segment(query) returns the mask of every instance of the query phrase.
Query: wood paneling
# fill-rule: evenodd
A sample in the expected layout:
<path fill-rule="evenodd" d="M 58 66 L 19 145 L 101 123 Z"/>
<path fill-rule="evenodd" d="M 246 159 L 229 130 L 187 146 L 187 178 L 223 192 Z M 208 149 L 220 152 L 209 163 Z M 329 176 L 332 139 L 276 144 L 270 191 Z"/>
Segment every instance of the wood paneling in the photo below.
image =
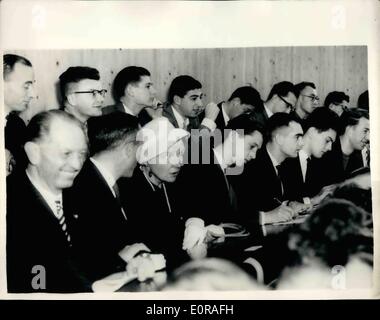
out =
<path fill-rule="evenodd" d="M 114 78 L 119 71 L 126 66 L 133 65 L 143 66 L 150 71 L 157 90 L 157 95 L 160 100 L 165 101 L 168 88 L 172 79 L 181 74 L 188 74 L 199 80 L 203 85 L 203 90 L 206 95 L 205 103 L 212 101 L 218 102 L 228 99 L 233 90 L 240 86 L 251 84 L 259 91 L 265 100 L 273 84 L 286 79 L 295 83 L 302 81 L 311 81 L 316 83 L 322 104 L 328 92 L 336 90 L 347 92 L 351 98 L 351 105 L 355 106 L 359 94 L 368 88 L 368 81 L 367 48 L 362 46 L 332 47 L 282 47 L 191 49 L 147 49 L 79 50 L 11 51 L 29 58 L 34 67 L 36 79 L 36 90 L 39 96 L 31 105 L 28 111 L 23 115 L 26 120 L 39 111 L 59 107 L 56 89 L 57 81 L 60 74 L 70 66 L 83 65 L 95 67 L 99 70 L 105 87 L 111 92 L 111 85 Z M 106 98 L 105 105 L 114 103 L 110 93 Z"/>

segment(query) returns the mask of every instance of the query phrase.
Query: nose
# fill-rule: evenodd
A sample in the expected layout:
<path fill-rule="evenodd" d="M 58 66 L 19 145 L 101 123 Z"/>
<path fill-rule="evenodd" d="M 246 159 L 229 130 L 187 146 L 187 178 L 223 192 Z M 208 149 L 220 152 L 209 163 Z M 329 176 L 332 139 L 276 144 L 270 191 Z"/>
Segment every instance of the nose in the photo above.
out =
<path fill-rule="evenodd" d="M 151 95 L 156 95 L 157 92 L 154 86 L 153 85 L 150 87 L 150 91 Z"/>
<path fill-rule="evenodd" d="M 81 169 L 84 162 L 83 156 L 80 154 L 75 154 L 70 158 L 70 162 L 69 163 L 74 170 L 79 171 Z"/>
<path fill-rule="evenodd" d="M 326 149 L 327 151 L 331 151 L 332 149 L 332 144 L 333 143 L 329 142 Z"/>
<path fill-rule="evenodd" d="M 27 95 L 28 99 L 34 99 L 36 96 L 35 92 L 34 87 L 33 85 L 30 85 L 27 90 Z"/>
<path fill-rule="evenodd" d="M 197 106 L 199 107 L 203 107 L 203 103 L 201 98 L 198 98 L 196 101 Z"/>

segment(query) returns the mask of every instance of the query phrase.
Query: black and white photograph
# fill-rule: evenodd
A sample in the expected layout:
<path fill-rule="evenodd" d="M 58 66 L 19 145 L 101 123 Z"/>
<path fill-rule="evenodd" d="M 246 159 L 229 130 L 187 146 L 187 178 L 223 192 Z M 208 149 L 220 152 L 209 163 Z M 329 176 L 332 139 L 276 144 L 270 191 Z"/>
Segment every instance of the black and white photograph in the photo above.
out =
<path fill-rule="evenodd" d="M 283 26 L 285 2 L 290 10 L 288 19 L 312 10 L 310 5 L 287 1 L 165 2 L 158 1 L 134 3 L 98 1 L 48 3 L 27 1 L 22 8 L 5 3 L 1 14 L 17 7 L 25 25 L 30 25 L 24 45 L 18 37 L 21 31 L 1 30 L 7 36 L 2 46 L 3 74 L 2 82 L 4 142 L 1 220 L 1 286 L 5 296 L 39 297 L 42 293 L 57 297 L 84 294 L 86 298 L 141 293 L 177 299 L 184 293 L 198 299 L 197 292 L 207 292 L 210 297 L 222 297 L 307 298 L 351 297 L 368 299 L 378 295 L 377 237 L 378 185 L 376 120 L 379 97 L 379 59 L 374 57 L 374 24 L 368 22 L 361 42 L 359 33 L 335 42 L 334 30 L 346 34 L 349 22 L 356 26 L 361 17 L 352 17 L 358 2 L 330 4 L 319 0 L 321 21 L 329 15 L 331 21 L 324 31 L 331 29 L 330 40 L 326 40 L 308 24 L 297 36 L 299 22 Z M 165 35 L 172 25 L 155 25 L 155 21 L 166 21 L 171 15 L 186 25 Z M 251 25 L 249 9 L 262 26 L 261 30 L 248 31 L 245 27 Z M 271 17 L 278 23 L 266 33 L 264 17 Z M 199 13 L 193 28 L 183 15 Z M 373 1 L 364 1 L 363 12 L 380 6 Z M 136 32 L 122 33 L 127 26 L 139 26 Z M 68 30 L 58 31 L 63 21 L 72 25 Z M 77 21 L 85 12 L 92 12 L 94 16 Z M 55 21 L 59 9 L 65 20 Z M 166 13 L 160 19 L 156 11 L 160 8 Z M 212 18 L 201 10 L 218 13 Z M 228 27 L 240 21 L 241 27 Z M 127 22 L 122 25 L 123 9 Z M 15 25 L 13 17 L 4 19 Z M 159 39 L 168 39 L 161 47 Z M 261 40 L 244 40 L 255 36 Z M 114 41 L 120 35 L 120 45 Z"/>

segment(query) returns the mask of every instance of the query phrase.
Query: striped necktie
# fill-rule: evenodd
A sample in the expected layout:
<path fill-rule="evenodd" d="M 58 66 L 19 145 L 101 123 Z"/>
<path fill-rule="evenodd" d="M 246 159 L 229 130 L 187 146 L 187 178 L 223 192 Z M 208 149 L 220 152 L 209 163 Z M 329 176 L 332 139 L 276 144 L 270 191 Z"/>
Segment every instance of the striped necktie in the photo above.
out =
<path fill-rule="evenodd" d="M 62 230 L 64 232 L 66 239 L 69 244 L 69 246 L 72 246 L 71 242 L 71 238 L 68 232 L 67 227 L 65 220 L 65 217 L 63 213 L 63 208 L 62 204 L 60 200 L 56 200 L 55 202 L 56 206 L 56 211 L 58 220 Z"/>

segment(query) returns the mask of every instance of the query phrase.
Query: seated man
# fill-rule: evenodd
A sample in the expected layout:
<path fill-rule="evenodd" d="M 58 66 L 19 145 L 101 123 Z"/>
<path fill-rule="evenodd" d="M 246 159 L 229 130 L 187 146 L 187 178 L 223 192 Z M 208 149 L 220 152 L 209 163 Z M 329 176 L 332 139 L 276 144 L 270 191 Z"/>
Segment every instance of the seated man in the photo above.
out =
<path fill-rule="evenodd" d="M 295 105 L 295 110 L 291 113 L 293 117 L 297 119 L 301 124 L 303 126 L 305 120 L 312 112 L 315 108 L 319 107 L 319 99 L 316 88 L 315 84 L 311 82 L 302 82 L 295 85 L 295 90 L 297 98 L 297 101 Z"/>
<path fill-rule="evenodd" d="M 367 146 L 369 142 L 369 134 L 370 130 L 369 125 L 369 115 L 368 111 L 360 109 L 350 109 L 343 112 L 340 118 L 340 123 L 341 127 L 339 136 L 333 145 L 332 151 L 323 156 L 318 162 L 318 165 L 323 169 L 320 173 L 323 185 L 328 185 L 341 182 L 347 178 L 350 174 L 353 171 L 364 166 L 363 159 L 361 152 L 363 148 Z"/>
<path fill-rule="evenodd" d="M 349 108 L 348 104 L 350 100 L 350 97 L 343 92 L 333 91 L 328 94 L 325 99 L 324 105 L 325 107 L 330 109 L 335 112 L 338 116 L 341 116 L 343 112 Z"/>
<path fill-rule="evenodd" d="M 252 114 L 253 118 L 258 122 L 264 127 L 271 116 L 276 113 L 281 112 L 286 113 L 290 113 L 294 109 L 297 100 L 294 86 L 291 82 L 283 81 L 275 84 L 272 88 L 269 94 L 267 99 L 261 108 L 256 108 Z"/>
<path fill-rule="evenodd" d="M 103 108 L 103 114 L 108 114 L 117 111 L 126 113 L 139 118 L 140 125 L 143 125 L 151 120 L 154 116 L 153 109 L 156 109 L 158 102 L 155 98 L 156 92 L 152 81 L 150 72 L 145 68 L 136 66 L 128 66 L 121 70 L 116 76 L 114 80 L 112 89 L 114 98 L 117 104 Z"/>
<path fill-rule="evenodd" d="M 303 139 L 304 144 L 296 158 L 289 158 L 285 160 L 282 166 L 282 179 L 284 186 L 285 199 L 296 200 L 302 203 L 314 205 L 319 204 L 328 193 L 327 188 L 318 194 L 323 186 L 320 182 L 320 170 L 324 170 L 315 166 L 315 159 L 319 159 L 327 152 L 331 151 L 332 145 L 335 141 L 339 125 L 339 118 L 334 112 L 326 108 L 316 108 L 305 121 L 305 131 Z"/>
<path fill-rule="evenodd" d="M 288 114 L 284 113 L 277 113 L 268 120 L 267 127 L 267 142 L 265 148 L 259 151 L 255 160 L 246 165 L 243 175 L 244 179 L 243 185 L 249 186 L 247 198 L 250 199 L 253 208 L 260 212 L 260 224 L 262 225 L 290 220 L 297 215 L 298 212 L 304 210 L 306 206 L 301 206 L 294 203 L 290 206 L 286 200 L 284 191 L 284 186 L 282 180 L 282 170 L 281 166 L 285 159 L 290 158 L 296 158 L 303 145 L 303 131 L 299 122 Z"/>
<path fill-rule="evenodd" d="M 98 70 L 89 67 L 79 66 L 74 67 L 70 67 L 59 76 L 59 84 L 63 105 L 63 110 L 72 115 L 80 121 L 86 123 L 89 118 L 102 115 L 102 109 L 104 100 L 107 90 L 103 88 Z"/>
<path fill-rule="evenodd" d="M 62 111 L 56 110 L 40 113 L 33 117 L 27 127 L 27 132 L 25 148 L 29 161 L 26 171 L 14 172 L 7 178 L 7 270 L 8 292 L 73 292 L 85 290 L 70 259 L 70 253 L 72 242 L 72 215 L 66 204 L 66 196 L 65 189 L 71 186 L 75 178 L 81 169 L 87 153 L 87 146 L 84 130 L 80 122 L 70 115 Z"/>
<path fill-rule="evenodd" d="M 215 121 L 218 129 L 222 130 L 227 126 L 229 121 L 237 117 L 242 114 L 249 113 L 253 111 L 257 108 L 262 108 L 262 101 L 259 92 L 254 88 L 249 86 L 237 88 L 226 102 L 221 102 L 217 105 L 220 111 Z"/>
<path fill-rule="evenodd" d="M 25 142 L 26 126 L 24 122 L 18 115 L 27 109 L 31 101 L 35 97 L 34 86 L 34 74 L 31 62 L 25 58 L 14 54 L 4 54 L 3 59 L 4 100 L 5 125 L 4 132 L 8 171 L 10 172 L 18 166 L 20 170 L 24 170 L 28 161 L 23 147 Z"/>
<path fill-rule="evenodd" d="M 172 123 L 175 128 L 180 128 L 189 131 L 192 129 L 206 129 L 210 131 L 214 131 L 216 127 L 215 121 L 217 116 L 218 116 L 219 110 L 215 103 L 209 103 L 204 109 L 202 99 L 203 96 L 201 83 L 192 77 L 187 75 L 182 75 L 175 78 L 171 83 L 168 94 L 168 102 L 163 110 L 162 116 L 166 117 Z M 201 122 L 199 118 L 204 111 L 204 117 Z"/>
<path fill-rule="evenodd" d="M 133 249 L 132 244 L 137 242 L 139 235 L 134 233 L 134 229 L 131 223 L 128 208 L 122 207 L 117 180 L 122 177 L 131 177 L 136 164 L 136 152 L 138 145 L 136 138 L 138 127 L 138 121 L 136 117 L 118 112 L 107 115 L 91 118 L 88 122 L 88 133 L 91 157 L 86 161 L 73 186 L 70 190 L 70 204 L 77 217 L 76 223 L 73 232 L 73 247 L 78 267 L 89 285 L 95 281 L 116 272 L 125 271 L 126 264 L 132 262 L 133 255 L 128 252 Z M 145 245 L 140 247 L 145 251 L 150 251 Z"/>

